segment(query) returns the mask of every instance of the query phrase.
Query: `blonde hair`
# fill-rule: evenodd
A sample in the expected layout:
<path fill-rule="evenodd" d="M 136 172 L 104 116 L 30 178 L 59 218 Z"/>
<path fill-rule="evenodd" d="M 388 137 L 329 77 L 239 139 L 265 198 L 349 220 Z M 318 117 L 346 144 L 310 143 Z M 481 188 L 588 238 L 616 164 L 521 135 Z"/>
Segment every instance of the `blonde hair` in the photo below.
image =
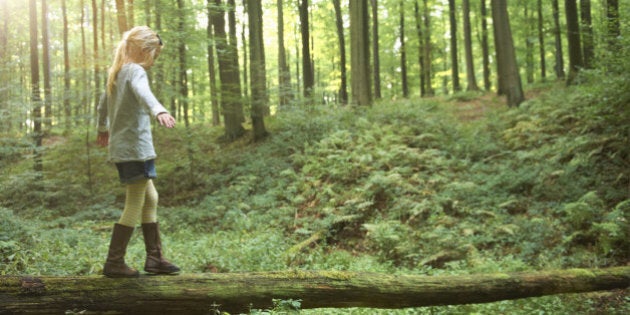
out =
<path fill-rule="evenodd" d="M 147 26 L 137 26 L 124 33 L 122 39 L 115 50 L 113 62 L 108 71 L 107 88 L 107 93 L 111 95 L 116 84 L 117 76 L 123 65 L 133 62 L 138 64 L 145 68 L 152 66 L 155 59 L 161 50 L 163 45 L 161 39 L 157 33 L 152 30 Z"/>

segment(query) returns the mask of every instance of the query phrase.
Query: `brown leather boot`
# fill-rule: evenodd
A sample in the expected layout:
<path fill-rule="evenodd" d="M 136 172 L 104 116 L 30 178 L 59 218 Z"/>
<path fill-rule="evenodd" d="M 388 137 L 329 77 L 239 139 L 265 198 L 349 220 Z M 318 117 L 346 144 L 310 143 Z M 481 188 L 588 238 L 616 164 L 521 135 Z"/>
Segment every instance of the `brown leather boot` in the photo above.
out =
<path fill-rule="evenodd" d="M 134 227 L 129 227 L 116 223 L 114 226 L 111 239 L 108 255 L 103 271 L 103 275 L 110 277 L 139 277 L 139 272 L 132 268 L 128 267 L 125 263 L 124 257 L 126 253 L 126 249 L 134 230 Z"/>
<path fill-rule="evenodd" d="M 180 268 L 166 260 L 162 255 L 162 251 L 160 235 L 158 223 L 143 223 L 142 227 L 146 249 L 147 256 L 144 269 L 146 272 L 160 274 L 171 274 L 180 272 Z"/>

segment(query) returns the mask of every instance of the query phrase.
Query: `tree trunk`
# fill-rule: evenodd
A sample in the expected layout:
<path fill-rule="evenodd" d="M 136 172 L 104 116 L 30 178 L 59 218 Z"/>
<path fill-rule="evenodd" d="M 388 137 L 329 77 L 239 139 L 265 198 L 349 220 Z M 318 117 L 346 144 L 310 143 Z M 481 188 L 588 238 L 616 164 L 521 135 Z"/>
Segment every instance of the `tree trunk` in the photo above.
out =
<path fill-rule="evenodd" d="M 188 88 L 187 65 L 186 54 L 187 50 L 186 45 L 186 40 L 183 38 L 179 38 L 178 43 L 178 77 L 179 95 L 178 102 L 183 114 L 184 123 L 187 128 L 190 125 L 188 95 L 189 91 Z M 185 11 L 185 5 L 183 0 L 177 0 L 178 16 L 178 30 L 180 34 L 185 34 L 185 27 L 187 18 Z"/>
<path fill-rule="evenodd" d="M 470 9 L 469 0 L 463 0 L 463 24 L 464 28 L 465 50 L 467 81 L 467 91 L 476 91 L 480 89 L 477 85 L 475 74 L 472 46 L 472 37 L 471 30 L 470 13 Z"/>
<path fill-rule="evenodd" d="M 409 91 L 407 73 L 406 56 L 407 56 L 405 40 L 405 23 L 404 0 L 400 0 L 399 6 L 400 8 L 399 30 L 400 50 L 400 56 L 401 78 L 401 82 L 403 95 L 404 99 L 409 97 Z"/>
<path fill-rule="evenodd" d="M 534 83 L 534 42 L 532 34 L 533 32 L 533 19 L 530 13 L 530 2 L 524 2 L 524 13 L 525 27 L 525 35 L 526 51 L 525 55 L 526 71 L 526 79 L 528 84 Z"/>
<path fill-rule="evenodd" d="M 369 33 L 368 22 L 369 21 L 367 3 L 362 0 L 350 0 L 349 8 L 350 12 L 351 48 L 351 65 L 352 87 L 352 103 L 362 106 L 370 106 L 372 102 L 371 88 L 370 83 Z"/>
<path fill-rule="evenodd" d="M 424 37 L 422 27 L 422 21 L 420 13 L 419 5 L 418 0 L 414 1 L 414 14 L 416 26 L 416 33 L 418 40 L 418 58 L 420 81 L 420 96 L 422 97 L 426 96 L 426 90 L 425 85 L 426 85 L 424 73 L 424 48 L 425 44 L 424 41 Z"/>
<path fill-rule="evenodd" d="M 42 0 L 42 70 L 44 85 L 44 108 L 45 112 L 44 119 L 44 123 L 45 133 L 49 133 L 52 126 L 52 92 L 51 83 L 50 60 L 50 51 L 49 30 L 48 7 L 47 0 Z"/>
<path fill-rule="evenodd" d="M 544 82 L 546 75 L 546 68 L 545 47 L 544 34 L 543 21 L 543 17 L 542 0 L 537 0 L 537 11 L 538 19 L 537 24 L 538 36 L 540 65 L 541 77 Z"/>
<path fill-rule="evenodd" d="M 277 0 L 278 20 L 278 61 L 279 103 L 281 107 L 289 104 L 292 99 L 292 95 L 290 79 L 290 70 L 287 61 L 284 30 L 284 15 L 283 0 Z"/>
<path fill-rule="evenodd" d="M 618 0 L 606 0 L 606 9 L 607 29 L 608 41 L 610 49 L 614 51 L 619 48 L 618 42 L 618 38 L 621 34 L 620 29 L 619 8 L 618 4 Z"/>
<path fill-rule="evenodd" d="M 567 77 L 567 84 L 569 85 L 573 84 L 579 71 L 583 66 L 580 35 L 580 28 L 578 16 L 578 12 L 576 0 L 565 0 L 565 6 L 567 26 L 567 32 L 569 56 L 569 73 Z"/>
<path fill-rule="evenodd" d="M 43 171 L 43 166 L 41 152 L 43 134 L 42 127 L 42 112 L 40 88 L 39 67 L 38 31 L 37 13 L 36 0 L 29 0 L 29 19 L 30 41 L 30 59 L 31 81 L 31 98 L 33 129 L 33 137 L 35 146 L 34 163 L 34 171 L 39 173 L 39 172 Z"/>
<path fill-rule="evenodd" d="M 487 92 L 491 89 L 490 72 L 489 44 L 488 39 L 488 24 L 487 17 L 488 17 L 486 0 L 481 0 L 481 10 L 482 28 L 481 41 L 483 57 L 483 67 L 484 87 Z"/>
<path fill-rule="evenodd" d="M 565 77 L 563 53 L 560 27 L 559 14 L 559 7 L 558 0 L 552 0 L 553 11 L 555 43 L 555 64 L 554 68 L 556 75 L 557 79 L 562 79 Z"/>
<path fill-rule="evenodd" d="M 303 94 L 306 98 L 310 98 L 312 96 L 314 85 L 314 74 L 310 57 L 311 56 L 310 47 L 309 12 L 309 0 L 299 0 L 299 13 L 302 50 L 302 61 L 303 83 Z"/>
<path fill-rule="evenodd" d="M 428 0 L 423 0 L 424 13 L 424 55 L 424 63 L 423 67 L 424 71 L 423 75 L 425 79 L 425 83 L 426 95 L 430 96 L 434 95 L 434 91 L 432 85 L 432 55 L 431 32 L 431 27 L 430 18 L 431 16 L 428 3 Z"/>
<path fill-rule="evenodd" d="M 215 55 L 215 42 L 213 33 L 213 29 L 212 25 L 214 17 L 214 10 L 212 10 L 212 0 L 208 0 L 207 6 L 208 14 L 207 12 L 208 17 L 207 34 L 208 41 L 207 46 L 207 57 L 209 76 L 210 96 L 212 112 L 212 126 L 220 126 L 220 118 L 219 101 L 216 80 Z"/>
<path fill-rule="evenodd" d="M 63 98 L 64 120 L 64 134 L 69 134 L 71 127 L 72 116 L 70 100 L 71 98 L 71 88 L 70 65 L 69 53 L 68 32 L 68 28 L 67 9 L 66 0 L 62 0 L 62 7 L 63 29 L 63 44 L 64 66 L 64 85 Z"/>
<path fill-rule="evenodd" d="M 591 6 L 591 0 L 580 0 L 580 17 L 582 29 L 583 57 L 583 64 L 585 68 L 592 68 L 592 64 L 594 56 L 594 41 L 592 21 Z"/>
<path fill-rule="evenodd" d="M 499 74 L 500 85 L 507 97 L 507 105 L 511 107 L 519 105 L 524 99 L 520 76 L 518 69 L 508 13 L 506 0 L 491 0 L 494 30 L 496 35 L 495 40 Z"/>
<path fill-rule="evenodd" d="M 207 314 L 214 311 L 226 311 L 231 313 L 246 312 L 252 308 L 261 309 L 272 307 L 272 299 L 300 299 L 302 309 L 329 307 L 343 308 L 348 307 L 401 308 L 482 303 L 566 293 L 576 293 L 627 288 L 630 284 L 630 267 L 616 267 L 603 269 L 575 269 L 541 272 L 443 276 L 400 275 L 336 271 L 293 271 L 246 273 L 206 274 L 171 276 L 144 276 L 137 278 L 115 279 L 103 277 L 58 277 L 46 276 L 37 278 L 9 276 L 0 276 L 0 313 L 63 313 L 68 310 L 78 311 L 103 312 L 178 314 Z"/>
<path fill-rule="evenodd" d="M 449 9 L 450 31 L 450 42 L 451 64 L 451 69 L 453 84 L 453 91 L 456 92 L 461 90 L 459 78 L 458 59 L 457 32 L 456 13 L 456 9 L 455 0 L 449 0 Z"/>
<path fill-rule="evenodd" d="M 242 107 L 240 93 L 240 85 L 238 73 L 238 64 L 234 64 L 235 59 L 233 58 L 235 47 L 228 43 L 227 36 L 225 29 L 225 9 L 221 0 L 215 0 L 215 5 L 212 9 L 216 10 L 217 14 L 213 16 L 213 23 L 214 35 L 217 53 L 219 69 L 221 102 L 224 119 L 226 140 L 233 140 L 240 137 L 244 134 L 244 129 L 242 126 Z"/>
<path fill-rule="evenodd" d="M 266 71 L 263 32 L 263 22 L 262 5 L 261 0 L 247 0 L 249 24 L 250 58 L 251 90 L 251 116 L 253 128 L 253 137 L 254 141 L 259 141 L 266 137 L 268 134 L 264 124 L 265 109 L 268 98 L 266 90 Z"/>
<path fill-rule="evenodd" d="M 381 88 L 380 69 L 380 56 L 379 39 L 378 16 L 378 0 L 371 0 L 372 18 L 372 51 L 374 67 L 373 71 L 374 89 L 374 97 L 378 99 L 382 98 Z M 346 102 L 347 104 L 347 90 L 346 93 Z M 345 62 L 343 71 L 345 72 Z M 345 54 L 343 57 L 345 61 Z M 334 1 L 339 2 L 339 0 Z"/>
<path fill-rule="evenodd" d="M 118 23 L 119 31 L 121 35 L 128 30 L 127 17 L 125 7 L 125 0 L 116 0 L 115 5 L 116 3 L 117 19 Z"/>
<path fill-rule="evenodd" d="M 97 90 L 101 88 L 100 83 L 99 55 L 98 32 L 98 8 L 96 0 L 92 0 L 92 9 L 93 45 L 93 56 L 94 60 L 93 64 L 94 86 L 94 90 Z M 93 100 L 93 106 L 89 113 L 95 113 L 99 102 L 100 94 L 92 92 Z M 102 33 L 101 36 L 105 36 Z M 89 124 L 89 118 L 88 121 Z"/>
<path fill-rule="evenodd" d="M 229 43 L 228 43 L 230 51 L 229 58 L 231 56 L 232 74 L 235 78 L 234 94 L 238 97 L 237 101 L 233 104 L 235 116 L 235 118 L 238 122 L 239 126 L 245 121 L 243 109 L 243 103 L 239 67 L 239 60 L 237 36 L 236 9 L 235 0 L 227 0 L 227 9 L 229 37 Z M 240 137 L 244 132 L 241 126 L 242 132 L 237 136 Z"/>
<path fill-rule="evenodd" d="M 337 34 L 339 45 L 340 63 L 341 79 L 341 83 L 339 92 L 340 104 L 348 104 L 347 77 L 347 65 L 345 44 L 345 40 L 343 24 L 341 8 L 340 0 L 333 0 L 333 5 L 335 10 L 336 24 Z M 372 0 L 374 6 L 376 0 Z M 374 56 L 377 58 L 377 55 Z"/>

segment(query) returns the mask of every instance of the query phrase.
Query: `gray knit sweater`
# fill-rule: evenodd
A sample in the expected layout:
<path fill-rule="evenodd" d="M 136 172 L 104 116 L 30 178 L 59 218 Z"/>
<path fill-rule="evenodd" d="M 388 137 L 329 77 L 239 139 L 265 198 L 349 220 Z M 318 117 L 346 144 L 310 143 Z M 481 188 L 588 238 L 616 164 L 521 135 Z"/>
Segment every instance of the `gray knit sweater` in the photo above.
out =
<path fill-rule="evenodd" d="M 155 118 L 159 114 L 168 112 L 155 97 L 151 91 L 146 71 L 142 66 L 134 63 L 128 63 L 123 66 L 117 76 L 116 86 L 111 94 L 103 93 L 100 99 L 98 109 L 98 128 L 100 132 L 109 131 L 109 156 L 108 160 L 114 163 L 132 161 L 144 161 L 156 158 L 156 154 L 154 149 L 151 130 L 151 117 Z"/>

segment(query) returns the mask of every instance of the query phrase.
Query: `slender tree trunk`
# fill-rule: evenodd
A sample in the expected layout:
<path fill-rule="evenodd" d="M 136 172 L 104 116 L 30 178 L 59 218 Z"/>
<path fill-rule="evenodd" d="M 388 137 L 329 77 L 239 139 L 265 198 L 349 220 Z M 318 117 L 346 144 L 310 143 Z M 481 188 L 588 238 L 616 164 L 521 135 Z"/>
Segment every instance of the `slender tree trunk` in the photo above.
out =
<path fill-rule="evenodd" d="M 545 46 L 544 35 L 543 20 L 544 22 L 543 11 L 542 0 L 537 0 L 538 27 L 538 39 L 539 47 L 540 65 L 541 77 L 543 81 L 545 81 L 546 75 L 546 67 Z"/>
<path fill-rule="evenodd" d="M 340 0 L 333 0 L 333 5 L 335 10 L 336 24 L 337 34 L 339 45 L 340 62 L 341 82 L 339 92 L 340 104 L 348 104 L 347 77 L 347 62 L 346 57 L 345 40 L 343 24 L 341 8 Z M 374 2 L 375 0 L 371 0 Z"/>
<path fill-rule="evenodd" d="M 449 0 L 449 9 L 450 31 L 450 48 L 451 58 L 451 69 L 453 84 L 453 88 L 454 92 L 460 91 L 461 89 L 459 78 L 458 59 L 457 32 L 457 28 L 456 9 L 455 0 Z"/>
<path fill-rule="evenodd" d="M 426 91 L 425 84 L 426 86 L 424 71 L 424 37 L 422 28 L 422 24 L 419 7 L 418 0 L 414 1 L 414 13 L 416 25 L 416 32 L 418 39 L 418 59 L 420 79 L 420 93 L 421 97 L 426 96 Z"/>
<path fill-rule="evenodd" d="M 64 66 L 64 86 L 63 97 L 64 119 L 64 133 L 67 134 L 70 132 L 72 115 L 71 109 L 71 105 L 70 101 L 72 97 L 71 90 L 70 63 L 69 53 L 68 38 L 68 26 L 67 11 L 66 0 L 62 0 L 62 7 L 63 29 L 63 44 Z"/>
<path fill-rule="evenodd" d="M 94 88 L 91 92 L 93 99 L 93 107 L 89 113 L 89 115 L 95 112 L 100 98 L 100 94 L 93 91 L 100 89 L 100 71 L 99 66 L 100 62 L 99 55 L 98 30 L 98 8 L 96 0 L 92 0 L 92 9 L 93 42 L 93 47 L 94 69 L 93 67 L 94 75 Z"/>
<path fill-rule="evenodd" d="M 84 0 L 80 0 L 81 14 L 81 19 L 80 23 L 81 27 L 81 60 L 82 77 L 81 96 L 81 104 L 84 106 L 77 106 L 76 111 L 76 116 L 79 117 L 82 115 L 86 115 L 89 111 L 88 98 L 88 92 L 90 88 L 90 83 L 87 70 L 88 70 L 87 57 L 87 47 L 85 29 L 86 20 L 86 16 L 85 11 L 86 11 L 85 4 Z"/>
<path fill-rule="evenodd" d="M 479 90 L 476 80 L 474 65 L 472 46 L 471 21 L 470 23 L 470 9 L 469 0 L 463 0 L 463 23 L 464 29 L 465 49 L 467 73 L 467 91 L 475 91 Z"/>
<path fill-rule="evenodd" d="M 235 90 L 234 91 L 238 97 L 236 102 L 232 105 L 234 106 L 235 117 L 239 122 L 239 127 L 245 120 L 243 109 L 243 103 L 241 81 L 239 67 L 239 60 L 237 36 L 236 9 L 235 0 L 227 0 L 227 7 L 229 39 L 230 54 L 232 67 L 232 74 L 236 80 Z"/>
<path fill-rule="evenodd" d="M 279 106 L 285 106 L 289 104 L 292 98 L 290 71 L 287 61 L 284 32 L 284 5 L 283 0 L 277 0 L 278 18 L 278 53 L 279 97 Z"/>
<path fill-rule="evenodd" d="M 405 34 L 405 27 L 404 4 L 404 0 L 400 0 L 399 6 L 400 10 L 399 38 L 400 42 L 400 56 L 401 78 L 401 82 L 403 95 L 404 99 L 409 97 L 409 91 L 407 73 L 407 58 Z"/>
<path fill-rule="evenodd" d="M 233 140 L 240 137 L 244 134 L 244 129 L 242 126 L 242 108 L 240 90 L 240 80 L 238 74 L 238 64 L 234 64 L 234 53 L 235 47 L 228 43 L 227 35 L 225 31 L 225 7 L 221 0 L 215 0 L 215 5 L 213 8 L 218 13 L 212 17 L 213 25 L 219 68 L 221 102 L 224 119 L 225 131 L 225 136 L 226 140 Z"/>
<path fill-rule="evenodd" d="M 583 66 L 588 69 L 592 68 L 592 64 L 594 56 L 594 41 L 592 21 L 591 8 L 591 0 L 580 0 L 580 17 L 582 29 L 583 57 Z"/>
<path fill-rule="evenodd" d="M 7 1 L 0 1 L 0 5 L 2 6 L 2 21 L 0 33 L 0 65 L 3 69 L 7 69 L 8 59 L 9 14 L 8 3 Z M 11 111 L 9 107 L 9 88 L 0 89 L 0 120 L 3 124 L 0 127 L 2 131 L 10 132 L 13 128 L 12 127 Z M 0 80 L 3 82 L 9 82 L 8 71 L 3 71 L 0 74 Z"/>
<path fill-rule="evenodd" d="M 367 273 L 340 271 L 306 271 L 300 270 L 275 272 L 190 274 L 173 277 L 149 277 L 114 279 L 103 277 L 32 277 L 0 276 L 0 312 L 26 314 L 37 313 L 62 314 L 68 310 L 85 310 L 89 313 L 157 314 L 200 314 L 247 313 L 253 309 L 273 308 L 273 299 L 299 300 L 301 309 L 365 307 L 396 309 L 414 307 L 483 303 L 567 293 L 579 293 L 627 288 L 630 281 L 630 266 L 600 269 L 576 269 L 535 272 L 432 276 Z"/>
<path fill-rule="evenodd" d="M 490 77 L 490 54 L 489 50 L 488 33 L 488 21 L 487 4 L 486 0 L 481 0 L 481 17 L 482 21 L 481 42 L 483 58 L 482 65 L 483 63 L 484 90 L 488 91 L 492 88 Z"/>
<path fill-rule="evenodd" d="M 33 128 L 33 137 L 35 145 L 34 164 L 34 171 L 40 174 L 43 170 L 41 150 L 43 134 L 42 125 L 42 110 L 40 90 L 39 63 L 38 34 L 37 8 L 36 4 L 36 0 L 29 0 L 29 19 L 30 41 L 30 59 L 31 81 L 31 101 Z"/>
<path fill-rule="evenodd" d="M 264 139 L 268 134 L 264 123 L 265 107 L 267 106 L 266 77 L 266 71 L 263 32 L 263 17 L 261 0 L 247 0 L 248 7 L 249 29 L 250 55 L 250 62 L 252 105 L 251 114 L 253 129 L 253 136 L 255 142 Z"/>
<path fill-rule="evenodd" d="M 425 79 L 426 96 L 430 96 L 434 95 L 434 90 L 432 84 L 432 60 L 431 25 L 431 18 L 430 9 L 428 4 L 428 0 L 423 0 L 424 13 L 424 44 L 424 63 L 423 67 L 424 71 L 423 75 Z"/>
<path fill-rule="evenodd" d="M 209 76 L 210 92 L 210 96 L 212 112 L 212 126 L 220 126 L 220 108 L 217 85 L 216 82 L 215 53 L 215 39 L 213 31 L 213 20 L 215 17 L 215 12 L 212 8 L 212 0 L 208 0 L 207 5 L 208 16 L 207 35 L 208 40 L 207 49 L 208 58 L 207 56 Z"/>
<path fill-rule="evenodd" d="M 189 91 L 188 88 L 187 66 L 186 53 L 187 52 L 186 43 L 184 38 L 180 38 L 178 41 L 178 46 L 179 76 L 178 80 L 179 92 L 180 95 L 179 100 L 180 107 L 183 113 L 183 118 L 186 127 L 189 127 L 190 123 L 189 113 L 190 113 L 188 98 Z M 185 26 L 187 18 L 185 10 L 186 10 L 184 0 L 177 0 L 178 16 L 178 30 L 181 34 L 185 34 Z"/>
<path fill-rule="evenodd" d="M 129 30 L 135 26 L 135 15 L 134 0 L 128 0 L 127 11 L 128 16 L 127 21 L 127 26 Z"/>
<path fill-rule="evenodd" d="M 116 3 L 117 19 L 118 23 L 119 31 L 121 35 L 129 29 L 128 25 L 126 12 L 125 7 L 125 0 L 116 0 L 115 5 Z"/>
<path fill-rule="evenodd" d="M 565 76 L 564 66 L 563 49 L 560 26 L 559 13 L 559 7 L 558 0 L 552 0 L 553 11 L 555 43 L 555 64 L 554 68 L 556 75 L 557 79 L 563 79 Z"/>
<path fill-rule="evenodd" d="M 608 43 L 611 50 L 615 51 L 619 48 L 618 39 L 621 34 L 620 27 L 619 9 L 618 0 L 606 0 L 606 13 L 608 36 Z"/>
<path fill-rule="evenodd" d="M 42 0 L 42 58 L 43 72 L 42 70 L 44 85 L 44 108 L 45 112 L 44 123 L 45 134 L 49 133 L 52 126 L 52 121 L 53 117 L 52 112 L 52 92 L 51 83 L 50 60 L 50 49 L 49 34 L 48 27 L 49 29 L 48 9 L 47 0 Z"/>
<path fill-rule="evenodd" d="M 524 96 L 517 64 L 508 13 L 506 0 L 491 0 L 494 30 L 496 35 L 496 44 L 497 60 L 499 64 L 498 68 L 500 72 L 498 76 L 503 83 L 500 83 L 507 97 L 507 106 L 512 107 L 518 106 L 524 99 Z"/>
<path fill-rule="evenodd" d="M 369 21 L 367 3 L 363 0 L 350 0 L 350 7 L 351 53 L 352 89 L 352 103 L 361 106 L 371 106 L 372 100 L 370 79 L 369 36 Z"/>
<path fill-rule="evenodd" d="M 378 0 L 371 0 L 372 18 L 372 51 L 374 66 L 373 72 L 374 88 L 374 97 L 378 99 L 382 98 L 381 88 L 380 69 L 380 52 L 379 43 L 378 10 Z M 345 92 L 346 96 L 345 101 L 347 103 L 348 100 L 347 91 Z M 343 69 L 345 72 L 345 64 Z M 336 0 L 337 2 L 340 0 Z"/>
<path fill-rule="evenodd" d="M 309 8 L 309 0 L 299 0 L 299 5 L 300 27 L 302 46 L 302 63 L 303 85 L 303 95 L 307 98 L 312 97 L 314 85 L 314 72 L 313 72 L 310 49 Z"/>
<path fill-rule="evenodd" d="M 580 37 L 580 28 L 578 16 L 578 12 L 576 0 L 565 0 L 565 5 L 567 25 L 567 33 L 569 56 L 569 73 L 567 77 L 567 84 L 569 85 L 573 84 L 579 71 L 583 66 L 583 62 Z"/>
<path fill-rule="evenodd" d="M 531 3 L 525 1 L 524 6 L 524 12 L 525 26 L 526 58 L 526 75 L 527 83 L 532 84 L 534 81 L 534 43 L 532 33 L 533 18 L 531 17 L 529 8 Z"/>

